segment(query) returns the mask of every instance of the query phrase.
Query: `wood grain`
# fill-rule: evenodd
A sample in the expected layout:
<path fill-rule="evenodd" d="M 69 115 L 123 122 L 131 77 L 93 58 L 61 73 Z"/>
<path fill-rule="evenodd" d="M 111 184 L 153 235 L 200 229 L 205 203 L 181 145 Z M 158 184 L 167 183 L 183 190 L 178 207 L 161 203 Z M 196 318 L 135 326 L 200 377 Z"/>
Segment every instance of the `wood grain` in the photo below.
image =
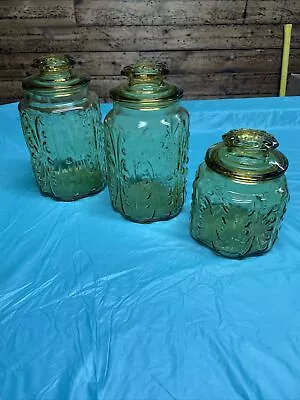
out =
<path fill-rule="evenodd" d="M 82 27 L 69 28 L 65 27 L 24 28 L 16 30 L 12 29 L 2 29 L 0 39 L 0 53 L 28 52 L 44 53 L 49 52 L 74 52 L 113 51 L 138 51 L 193 50 L 238 49 L 249 49 L 282 48 L 283 38 L 283 27 L 279 25 L 237 25 L 233 26 L 221 25 L 205 25 L 189 27 L 172 27 L 168 26 L 160 27 Z M 292 48 L 300 48 L 300 25 L 296 25 L 293 30 L 292 43 Z"/>
<path fill-rule="evenodd" d="M 33 60 L 42 54 L 53 53 L 69 53 L 78 61 L 77 68 L 79 72 L 85 72 L 93 76 L 92 85 L 105 102 L 108 98 L 109 90 L 120 82 L 119 72 L 122 67 L 143 59 L 158 60 L 166 62 L 170 70 L 170 80 L 183 86 L 186 98 L 214 98 L 277 95 L 283 40 L 283 24 L 287 22 L 293 23 L 290 63 L 289 72 L 300 73 L 300 0 L 108 0 L 0 0 L 0 102 L 11 100 L 22 96 L 21 81 L 28 73 L 33 72 L 30 66 Z"/>
<path fill-rule="evenodd" d="M 229 95 L 203 95 L 200 99 L 198 94 L 190 94 L 188 98 L 190 100 L 200 100 L 198 99 L 204 100 L 223 99 L 227 99 Z M 21 96 L 19 97 L 0 97 L 0 105 L 2 105 L 10 103 L 16 103 L 20 101 L 21 100 Z M 237 94 L 232 97 L 236 99 L 239 98 L 257 98 L 258 96 L 257 95 L 253 94 Z M 108 97 L 104 97 L 106 98 L 100 98 L 100 103 L 104 104 L 105 103 L 111 103 L 111 99 Z M 272 97 L 275 95 L 268 93 L 260 93 L 259 97 Z M 0 89 L 1 87 L 1 81 L 0 83 Z"/>
<path fill-rule="evenodd" d="M 222 74 L 196 74 L 168 76 L 168 80 L 182 87 L 185 91 L 184 98 L 220 97 L 237 96 L 251 97 L 265 95 L 276 95 L 278 91 L 279 75 L 275 74 L 228 73 Z M 109 98 L 109 91 L 114 87 L 124 81 L 124 78 L 117 76 L 106 76 L 100 77 L 98 76 L 91 79 L 91 89 L 100 95 L 103 100 L 107 101 Z M 9 93 L 9 98 L 18 98 L 22 97 L 22 89 L 20 80 L 1 79 L 0 82 L 0 89 L 1 93 Z"/>
<path fill-rule="evenodd" d="M 79 73 L 86 73 L 93 76 L 102 75 L 119 75 L 121 69 L 125 66 L 142 60 L 161 61 L 165 62 L 168 66 L 170 73 L 174 75 L 216 73 L 267 73 L 271 71 L 273 73 L 280 73 L 281 63 L 281 49 L 258 49 L 256 50 L 233 50 L 189 51 L 137 52 L 81 52 L 69 53 L 77 62 L 75 69 Z M 31 66 L 32 62 L 36 57 L 36 53 L 16 53 L 14 54 L 3 54 L 0 60 L 0 77 L 10 78 L 11 77 L 21 78 L 31 73 L 37 73 Z M 300 49 L 292 49 L 290 57 L 290 72 L 295 72 L 300 71 Z"/>
<path fill-rule="evenodd" d="M 76 0 L 76 17 L 79 25 L 98 25 L 102 26 L 111 25 L 125 25 L 129 26 L 136 25 L 180 25 L 185 26 L 205 24 L 257 24 L 293 22 L 298 22 L 300 18 L 299 0 L 200 0 L 149 0 L 145 1 L 133 0 L 127 0 L 123 1 L 115 0 L 106 1 L 96 0 Z"/>
<path fill-rule="evenodd" d="M 132 0 L 116 1 L 80 0 L 76 6 L 76 12 L 77 20 L 79 25 L 125 25 L 129 26 L 136 25 L 182 25 L 203 24 L 210 23 L 214 24 L 231 23 L 241 23 L 244 6 L 244 0 L 229 0 L 225 1 L 219 0 L 212 1 L 208 0 L 201 1 L 189 0 L 159 0 L 137 1 Z"/>
<path fill-rule="evenodd" d="M 75 17 L 75 13 L 73 0 L 1 0 L 0 5 L 0 28 L 13 27 L 19 28 L 23 25 L 28 26 L 47 26 L 56 25 L 54 26 L 63 25 L 65 26 L 70 25 L 75 25 L 76 22 Z"/>
<path fill-rule="evenodd" d="M 182 87 L 185 92 L 185 98 L 190 98 L 198 96 L 199 99 L 202 96 L 216 96 L 241 95 L 253 95 L 258 96 L 263 93 L 277 94 L 279 79 L 279 74 L 271 74 L 225 73 L 223 74 L 202 74 L 176 75 L 168 77 L 168 81 Z M 103 98 L 109 97 L 109 90 L 125 80 L 124 78 L 117 76 L 115 77 L 92 77 L 91 84 L 91 88 L 98 93 L 102 93 Z"/>

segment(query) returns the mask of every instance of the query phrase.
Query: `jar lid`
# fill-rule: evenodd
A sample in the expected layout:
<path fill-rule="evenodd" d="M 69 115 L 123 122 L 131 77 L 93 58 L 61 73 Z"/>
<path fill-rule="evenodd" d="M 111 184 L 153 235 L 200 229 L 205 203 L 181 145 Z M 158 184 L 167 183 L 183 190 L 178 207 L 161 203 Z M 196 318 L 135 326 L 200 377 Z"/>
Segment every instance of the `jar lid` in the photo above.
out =
<path fill-rule="evenodd" d="M 172 84 L 167 83 L 164 78 L 168 74 L 168 70 L 164 64 L 160 63 L 143 62 L 143 63 L 127 66 L 120 73 L 128 77 L 128 82 L 120 85 L 110 91 L 111 98 L 115 101 L 122 102 L 133 105 L 135 104 L 139 107 L 152 107 L 156 105 L 163 106 L 175 101 L 182 97 L 183 90 Z"/>
<path fill-rule="evenodd" d="M 262 130 L 248 129 L 232 130 L 222 136 L 223 141 L 212 146 L 207 150 L 205 161 L 209 168 L 221 174 L 246 183 L 252 183 L 274 179 L 284 174 L 288 167 L 288 159 L 280 152 L 275 149 L 280 145 L 275 137 Z"/>
<path fill-rule="evenodd" d="M 62 91 L 73 89 L 78 86 L 89 82 L 89 78 L 85 76 L 79 76 L 73 73 L 72 67 L 76 63 L 69 55 L 47 55 L 35 60 L 32 66 L 39 69 L 39 73 L 28 77 L 23 80 L 23 90 L 52 91 Z"/>

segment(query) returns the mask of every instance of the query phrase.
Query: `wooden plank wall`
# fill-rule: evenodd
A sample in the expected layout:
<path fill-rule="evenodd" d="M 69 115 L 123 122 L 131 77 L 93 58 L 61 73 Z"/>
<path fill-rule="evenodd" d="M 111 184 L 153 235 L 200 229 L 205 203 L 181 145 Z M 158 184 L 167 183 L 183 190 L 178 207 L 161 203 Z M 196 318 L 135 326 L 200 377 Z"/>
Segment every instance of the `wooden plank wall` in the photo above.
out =
<path fill-rule="evenodd" d="M 23 77 L 32 72 L 31 63 L 38 56 L 49 52 L 71 54 L 78 62 L 78 70 L 91 74 L 93 87 L 105 102 L 109 97 L 109 89 L 120 82 L 119 70 L 124 66 L 142 59 L 160 60 L 168 64 L 170 72 L 169 80 L 181 85 L 185 89 L 185 98 L 195 98 L 265 96 L 277 95 L 279 87 L 279 79 L 283 38 L 283 23 L 294 23 L 290 67 L 290 72 L 300 73 L 300 0 L 119 0 L 0 0 L 0 102 L 14 101 L 22 96 L 21 82 Z"/>

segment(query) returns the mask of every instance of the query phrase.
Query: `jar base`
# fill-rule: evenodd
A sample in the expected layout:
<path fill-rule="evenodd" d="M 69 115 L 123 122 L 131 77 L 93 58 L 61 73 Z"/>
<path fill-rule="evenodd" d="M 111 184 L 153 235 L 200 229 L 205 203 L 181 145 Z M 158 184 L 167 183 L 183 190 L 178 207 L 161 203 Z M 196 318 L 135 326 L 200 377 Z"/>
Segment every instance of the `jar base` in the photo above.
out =
<path fill-rule="evenodd" d="M 133 222 L 140 223 L 149 223 L 162 221 L 171 219 L 175 217 L 181 212 L 184 201 L 184 188 L 182 184 L 181 185 L 175 184 L 171 186 L 156 180 L 148 178 L 149 179 L 133 180 L 129 180 L 125 182 L 122 182 L 122 186 L 117 190 L 114 186 L 110 186 L 110 196 L 113 209 L 118 212 L 125 218 Z"/>
<path fill-rule="evenodd" d="M 98 194 L 103 191 L 106 187 L 106 184 L 104 184 L 104 185 L 97 189 L 91 191 L 85 194 L 81 194 L 70 196 L 62 197 L 64 196 L 57 196 L 54 194 L 46 192 L 43 192 L 40 187 L 40 192 L 43 196 L 48 197 L 56 201 L 65 202 L 70 202 L 75 201 L 91 196 Z"/>
<path fill-rule="evenodd" d="M 194 236 L 192 232 L 190 232 L 191 237 L 199 244 L 209 249 L 213 252 L 218 256 L 220 256 L 232 259 L 242 260 L 249 257 L 253 257 L 262 256 L 271 250 L 273 246 L 273 244 L 264 250 L 262 250 L 255 252 L 247 254 L 241 254 L 225 252 L 219 250 L 213 247 L 202 241 Z"/>
<path fill-rule="evenodd" d="M 142 224 L 151 224 L 151 223 L 167 221 L 177 217 L 181 212 L 182 210 L 182 206 L 176 213 L 162 217 L 155 218 L 137 219 L 129 216 L 125 214 L 118 209 L 116 207 L 112 206 L 115 212 L 119 213 L 123 218 L 131 222 Z"/>

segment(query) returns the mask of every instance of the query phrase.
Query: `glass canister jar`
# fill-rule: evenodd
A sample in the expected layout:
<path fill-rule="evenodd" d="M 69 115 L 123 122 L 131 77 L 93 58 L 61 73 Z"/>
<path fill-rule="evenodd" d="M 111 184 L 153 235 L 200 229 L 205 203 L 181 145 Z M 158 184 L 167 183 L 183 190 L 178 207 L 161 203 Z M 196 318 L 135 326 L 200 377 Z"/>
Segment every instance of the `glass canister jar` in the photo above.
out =
<path fill-rule="evenodd" d="M 88 89 L 89 79 L 85 76 L 77 76 L 72 69 L 74 62 L 69 56 L 61 56 L 49 55 L 36 60 L 33 66 L 39 68 L 39 74 L 25 78 L 23 82 L 24 100 L 19 103 L 19 110 L 21 123 L 26 143 L 30 152 L 33 171 L 41 193 L 59 200 L 69 201 L 78 199 L 100 191 L 105 187 L 106 181 L 103 141 L 103 126 L 101 120 L 100 108 L 97 96 Z"/>
<path fill-rule="evenodd" d="M 105 118 L 105 143 L 108 177 L 108 185 L 113 208 L 126 218 L 136 222 L 145 223 L 170 219 L 180 213 L 184 202 L 187 170 L 187 159 L 189 128 L 189 116 L 187 111 L 181 106 L 180 101 L 182 90 L 174 85 L 167 83 L 164 78 L 168 70 L 161 64 L 152 64 L 147 62 L 123 68 L 122 74 L 128 77 L 129 81 L 112 90 L 113 108 Z"/>
<path fill-rule="evenodd" d="M 276 150 L 278 143 L 274 137 L 263 131 L 249 129 L 231 130 L 223 136 L 223 142 L 211 146 L 206 153 L 205 161 L 199 166 L 193 186 L 191 217 L 191 234 L 193 238 L 223 255 L 228 257 L 237 258 L 262 253 L 269 250 L 276 239 L 289 197 L 287 183 L 284 173 L 288 167 L 288 161 L 284 155 Z"/>

